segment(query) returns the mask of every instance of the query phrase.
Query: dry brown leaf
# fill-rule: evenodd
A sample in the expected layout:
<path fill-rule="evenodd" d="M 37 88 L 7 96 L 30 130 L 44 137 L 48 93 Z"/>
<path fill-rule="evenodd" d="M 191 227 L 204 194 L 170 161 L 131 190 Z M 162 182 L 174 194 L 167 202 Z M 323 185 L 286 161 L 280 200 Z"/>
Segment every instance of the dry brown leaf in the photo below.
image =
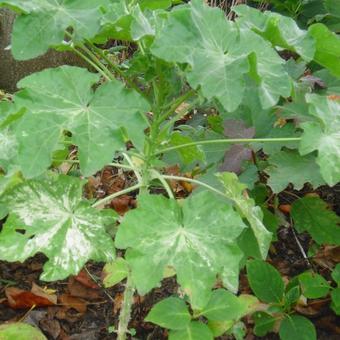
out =
<path fill-rule="evenodd" d="M 77 297 L 83 298 L 87 300 L 95 300 L 100 298 L 100 290 L 96 289 L 92 289 L 85 286 L 76 280 L 75 279 L 74 277 L 70 277 L 68 281 L 68 290 L 70 294 L 71 295 Z"/>
<path fill-rule="evenodd" d="M 68 294 L 63 294 L 59 297 L 59 301 L 65 308 L 69 309 L 72 308 L 76 310 L 78 312 L 82 314 L 83 314 L 86 312 L 87 308 L 87 303 L 85 300 L 72 296 Z"/>
<path fill-rule="evenodd" d="M 83 285 L 89 288 L 94 289 L 100 289 L 100 286 L 94 281 L 93 280 L 85 270 L 84 269 L 80 271 L 78 275 L 74 276 L 75 280 L 79 282 Z"/>

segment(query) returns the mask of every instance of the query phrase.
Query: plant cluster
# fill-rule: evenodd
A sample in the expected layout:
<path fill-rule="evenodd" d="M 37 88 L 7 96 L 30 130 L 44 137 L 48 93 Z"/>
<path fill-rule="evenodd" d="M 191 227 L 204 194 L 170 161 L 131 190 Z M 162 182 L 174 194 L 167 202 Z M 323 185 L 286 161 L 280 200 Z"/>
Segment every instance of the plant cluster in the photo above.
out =
<path fill-rule="evenodd" d="M 65 66 L 44 70 L 22 79 L 12 99 L 4 99 L 0 103 L 0 218 L 7 218 L 0 234 L 0 260 L 23 261 L 40 252 L 48 257 L 40 278 L 45 281 L 59 280 L 78 273 L 88 260 L 107 262 L 105 285 L 110 286 L 126 279 L 124 299 L 117 334 L 120 340 L 127 338 L 133 292 L 143 295 L 160 285 L 163 278 L 176 275 L 180 295 L 166 299 L 155 305 L 145 320 L 169 329 L 169 339 L 210 339 L 228 332 L 241 339 L 244 331 L 241 317 L 252 314 L 256 334 L 261 336 L 276 328 L 282 339 L 316 339 L 315 329 L 309 320 L 293 313 L 293 307 L 302 295 L 307 298 L 317 298 L 331 293 L 333 310 L 339 315 L 340 297 L 339 288 L 332 288 L 318 273 L 306 272 L 285 285 L 279 273 L 270 265 L 264 262 L 278 226 L 277 218 L 266 206 L 266 187 L 258 183 L 264 175 L 271 192 L 276 195 L 290 185 L 299 190 L 307 183 L 315 188 L 326 184 L 333 187 L 340 179 L 340 39 L 329 27 L 317 21 L 302 30 L 293 19 L 271 11 L 262 12 L 242 4 L 234 8 L 235 20 L 228 20 L 222 10 L 210 7 L 198 0 L 185 4 L 175 0 L 5 0 L 0 5 L 19 12 L 13 28 L 11 51 L 16 60 L 26 60 L 43 54 L 50 48 L 72 51 L 88 61 L 89 69 Z M 303 197 L 294 203 L 291 214 L 296 232 L 308 232 L 316 243 L 340 245 L 339 219 L 319 197 Z M 135 184 L 100 200 L 84 199 L 83 190 L 87 178 L 108 165 L 135 173 Z M 119 195 L 138 192 L 138 206 L 121 218 L 105 205 Z M 195 188 L 188 198 L 177 200 L 169 181 L 190 182 Z M 245 265 L 251 288 L 255 296 L 237 295 L 239 272 Z M 136 50 L 130 58 L 119 61 L 120 48 L 110 46 L 112 40 L 129 41 Z M 171 164 L 179 164 L 182 172 L 192 176 L 169 175 L 165 170 Z M 339 18 L 339 7 L 326 0 L 333 17 Z M 71 163 L 75 171 L 64 173 L 60 164 Z M 182 125 L 177 123 L 191 112 L 196 113 Z M 164 195 L 151 194 L 157 187 L 163 187 Z M 217 113 L 199 114 L 208 108 L 214 108 Z M 124 257 L 116 257 L 116 249 L 125 250 Z M 332 278 L 339 284 L 338 266 Z"/>

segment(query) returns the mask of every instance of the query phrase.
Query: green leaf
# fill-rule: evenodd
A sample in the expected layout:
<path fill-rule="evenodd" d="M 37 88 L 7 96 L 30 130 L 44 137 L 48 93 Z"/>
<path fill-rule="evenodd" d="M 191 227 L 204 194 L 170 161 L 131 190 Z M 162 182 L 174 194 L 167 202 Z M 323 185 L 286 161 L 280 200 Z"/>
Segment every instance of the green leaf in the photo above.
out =
<path fill-rule="evenodd" d="M 265 259 L 270 245 L 271 239 L 272 234 L 266 229 L 262 222 L 263 215 L 260 207 L 255 206 L 255 202 L 251 199 L 244 197 L 243 192 L 247 186 L 239 182 L 237 176 L 233 173 L 224 172 L 223 174 L 218 174 L 217 176 L 224 186 L 225 192 L 228 197 L 233 200 L 237 207 L 248 221 L 255 236 L 258 243 L 258 246 L 262 257 Z"/>
<path fill-rule="evenodd" d="M 331 295 L 332 302 L 331 303 L 331 307 L 335 313 L 336 315 L 340 315 L 340 288 L 335 288 L 337 289 L 332 290 Z"/>
<path fill-rule="evenodd" d="M 100 30 L 100 21 L 102 14 L 100 8 L 109 4 L 110 0 L 75 0 L 71 1 L 57 0 L 53 1 L 47 0 L 30 0 L 31 4 L 27 5 L 27 0 L 0 1 L 0 5 L 5 4 L 13 5 L 21 9 L 26 12 L 16 18 L 13 29 L 11 49 L 16 60 L 24 60 L 31 59 L 45 53 L 50 46 L 62 45 L 65 35 L 65 30 L 69 27 L 73 27 L 75 40 L 78 41 L 84 38 L 90 39 Z"/>
<path fill-rule="evenodd" d="M 208 320 L 208 326 L 209 328 L 212 332 L 214 337 L 218 337 L 222 335 L 227 331 L 233 327 L 234 321 L 230 320 L 226 321 L 214 321 Z"/>
<path fill-rule="evenodd" d="M 228 247 L 236 248 L 235 241 L 245 227 L 239 215 L 224 201 L 217 200 L 215 195 L 209 192 L 202 192 L 185 200 L 179 205 L 175 200 L 153 195 L 140 195 L 138 202 L 138 208 L 127 213 L 124 218 L 118 230 L 115 241 L 116 247 L 121 249 L 132 248 L 132 252 L 127 259 L 132 268 L 132 276 L 140 293 L 144 294 L 157 285 L 162 278 L 165 266 L 171 266 L 176 270 L 178 283 L 189 296 L 193 308 L 200 309 L 204 307 L 210 298 L 210 290 L 214 283 L 217 275 L 224 267 L 233 269 L 239 259 L 229 256 Z"/>
<path fill-rule="evenodd" d="M 299 286 L 295 286 L 288 290 L 285 296 L 285 303 L 288 308 L 297 303 L 301 295 L 300 287 Z"/>
<path fill-rule="evenodd" d="M 113 159 L 115 151 L 125 149 L 121 128 L 125 128 L 136 147 L 141 147 L 144 140 L 143 130 L 147 125 L 141 114 L 147 112 L 149 107 L 146 101 L 135 91 L 126 89 L 122 83 L 114 81 L 99 86 L 95 92 L 90 88 L 99 80 L 99 76 L 81 68 L 67 66 L 63 66 L 58 68 L 50 69 L 28 76 L 19 82 L 19 87 L 26 89 L 15 96 L 15 102 L 28 108 L 29 112 L 22 118 L 17 130 L 17 137 L 21 146 L 18 160 L 26 177 L 32 177 L 43 173 L 51 163 L 52 153 L 58 149 L 59 138 L 64 130 L 72 131 L 72 142 L 80 148 L 78 154 L 81 169 L 84 175 L 91 175 Z"/>
<path fill-rule="evenodd" d="M 333 16 L 340 18 L 340 4 L 338 0 L 324 0 L 324 4 L 327 11 Z"/>
<path fill-rule="evenodd" d="M 200 322 L 196 321 L 192 321 L 187 327 L 185 330 L 173 331 L 169 332 L 169 340 L 213 340 L 213 335 L 211 331 L 208 326 Z"/>
<path fill-rule="evenodd" d="M 83 182 L 76 178 L 62 175 L 58 177 L 41 180 L 31 180 L 23 183 L 4 195 L 1 201 L 6 201 L 11 215 L 7 220 L 0 235 L 0 259 L 7 261 L 23 261 L 39 252 L 44 253 L 49 259 L 45 265 L 41 280 L 52 281 L 63 279 L 79 272 L 88 260 L 103 261 L 108 262 L 114 260 L 115 252 L 112 238 L 105 232 L 105 226 L 110 220 L 106 215 L 90 206 L 89 202 L 82 200 L 82 190 Z"/>
<path fill-rule="evenodd" d="M 215 321 L 238 320 L 242 315 L 244 307 L 241 301 L 233 294 L 223 289 L 218 289 L 213 291 L 210 299 L 208 303 L 200 313 L 200 314 L 204 315 L 207 319 Z"/>
<path fill-rule="evenodd" d="M 280 303 L 282 300 L 284 292 L 284 283 L 279 272 L 271 265 L 263 261 L 259 260 L 251 260 L 247 262 L 247 274 L 249 283 L 252 290 L 259 299 L 264 302 L 271 303 Z"/>
<path fill-rule="evenodd" d="M 340 107 L 340 101 L 330 99 L 326 97 L 313 94 L 306 95 L 306 101 L 310 104 L 310 114 L 315 118 L 315 122 L 308 122 L 301 125 L 304 130 L 299 150 L 302 155 L 318 150 L 317 162 L 320 167 L 322 175 L 328 185 L 332 186 L 340 181 L 340 117 L 339 113 Z"/>
<path fill-rule="evenodd" d="M 145 321 L 154 323 L 164 328 L 175 330 L 179 330 L 184 329 L 189 325 L 191 318 L 188 308 L 184 301 L 178 298 L 174 297 L 169 297 L 159 302 L 155 305 L 153 307 L 146 317 Z"/>
<path fill-rule="evenodd" d="M 294 228 L 300 233 L 307 231 L 318 244 L 329 244 L 340 245 L 340 219 L 333 211 L 329 210 L 326 203 L 318 197 L 304 197 L 294 202 L 291 211 L 291 215 L 294 221 Z"/>
<path fill-rule="evenodd" d="M 170 0 L 139 0 L 139 4 L 142 10 L 147 9 L 153 10 L 160 9 L 165 9 L 169 8 L 172 4 L 172 1 Z"/>
<path fill-rule="evenodd" d="M 308 298 L 315 299 L 319 298 L 324 297 L 329 293 L 330 287 L 327 281 L 320 275 L 316 273 L 310 272 L 306 272 L 298 276 L 301 287 L 303 295 Z"/>
<path fill-rule="evenodd" d="M 24 323 L 8 323 L 10 324 L 6 324 L 0 325 L 0 339 L 3 340 L 25 340 L 29 339 L 36 340 L 46 340 L 47 338 L 41 333 L 39 329 L 28 324 Z"/>
<path fill-rule="evenodd" d="M 281 323 L 279 334 L 281 340 L 317 340 L 315 327 L 311 321 L 304 317 L 299 315 L 294 315 L 290 316 L 288 315 Z"/>
<path fill-rule="evenodd" d="M 256 79 L 258 86 L 258 94 L 264 107 L 275 105 L 280 96 L 289 96 L 291 87 L 289 78 L 282 65 L 283 61 L 271 47 L 270 44 L 250 30 L 241 30 L 232 22 L 226 20 L 223 12 L 216 8 L 211 8 L 205 5 L 199 0 L 193 0 L 190 6 L 185 6 L 171 12 L 161 30 L 157 32 L 151 50 L 154 55 L 169 62 L 186 63 L 190 65 L 186 70 L 187 79 L 193 88 L 200 87 L 204 96 L 208 99 L 216 98 L 227 111 L 233 111 L 239 106 L 243 99 L 245 87 L 244 77 L 250 70 L 250 76 Z"/>
<path fill-rule="evenodd" d="M 255 323 L 254 332 L 255 335 L 261 337 L 272 331 L 276 321 L 274 317 L 269 314 L 265 312 L 255 312 L 252 316 L 253 319 Z"/>
<path fill-rule="evenodd" d="M 197 146 L 190 146 L 192 147 L 187 147 L 179 149 L 178 150 L 179 156 L 180 154 L 181 159 L 185 165 L 190 164 L 195 161 L 198 162 L 199 160 L 203 161 L 205 160 L 205 156 L 203 151 Z M 170 144 L 174 146 L 176 146 L 188 143 L 193 142 L 192 138 L 189 137 L 182 134 L 178 132 L 174 132 L 171 136 Z"/>
<path fill-rule="evenodd" d="M 293 51 L 299 54 L 307 61 L 311 61 L 314 55 L 315 50 L 313 38 L 305 31 L 300 29 L 293 18 L 283 16 L 277 13 L 269 11 L 262 12 L 254 8 L 244 5 L 239 5 L 233 9 L 239 17 L 237 21 L 241 26 L 250 28 L 272 43 L 274 47 L 277 46 Z"/>
<path fill-rule="evenodd" d="M 340 65 L 339 61 L 340 49 L 340 38 L 336 34 L 332 32 L 324 25 L 320 23 L 309 26 L 309 33 L 312 35 L 316 42 L 316 50 L 314 58 L 315 61 L 329 70 L 334 76 L 340 77 Z"/>
<path fill-rule="evenodd" d="M 333 270 L 331 275 L 332 275 L 333 280 L 335 281 L 338 286 L 340 286 L 340 263 L 338 263 Z"/>
<path fill-rule="evenodd" d="M 129 268 L 127 263 L 122 257 L 116 259 L 112 262 L 105 264 L 104 268 L 103 269 L 103 283 L 106 288 L 111 287 L 122 281 L 122 280 L 126 278 L 129 272 Z"/>
<path fill-rule="evenodd" d="M 296 191 L 302 189 L 305 183 L 310 183 L 315 188 L 316 188 L 325 183 L 320 173 L 320 169 L 315 160 L 315 156 L 311 154 L 303 157 L 295 150 L 283 150 L 270 156 L 268 160 L 270 166 L 264 170 L 270 176 L 267 183 L 270 186 L 274 193 L 278 193 L 282 191 L 287 187 L 289 183 L 293 184 Z"/>

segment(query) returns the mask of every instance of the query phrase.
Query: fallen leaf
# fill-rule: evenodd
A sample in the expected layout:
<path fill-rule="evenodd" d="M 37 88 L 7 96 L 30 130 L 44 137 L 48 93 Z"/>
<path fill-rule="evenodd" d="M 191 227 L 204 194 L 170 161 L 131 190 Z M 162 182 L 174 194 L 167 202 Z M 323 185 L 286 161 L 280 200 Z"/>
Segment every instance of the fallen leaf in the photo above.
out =
<path fill-rule="evenodd" d="M 291 212 L 291 205 L 289 204 L 280 204 L 282 205 L 278 205 L 280 206 L 278 207 L 281 212 L 288 214 Z"/>
<path fill-rule="evenodd" d="M 100 286 L 94 281 L 93 280 L 85 270 L 84 269 L 80 271 L 78 275 L 74 276 L 75 280 L 79 282 L 85 286 L 92 289 L 100 289 Z"/>
<path fill-rule="evenodd" d="M 76 280 L 75 279 L 74 277 L 70 277 L 68 281 L 68 290 L 70 294 L 71 295 L 77 297 L 83 298 L 87 300 L 95 300 L 100 298 L 100 290 L 96 289 L 92 289 L 85 286 Z"/>
<path fill-rule="evenodd" d="M 78 312 L 82 314 L 83 314 L 86 312 L 87 308 L 87 303 L 85 300 L 72 296 L 68 294 L 62 294 L 59 298 L 59 302 L 65 307 L 69 309 L 69 308 L 73 308 L 74 309 Z"/>
<path fill-rule="evenodd" d="M 119 215 L 124 215 L 130 208 L 130 204 L 132 200 L 133 199 L 129 196 L 127 195 L 123 195 L 121 196 L 116 198 L 112 200 L 110 204 Z"/>
<path fill-rule="evenodd" d="M 119 311 L 121 308 L 123 301 L 123 295 L 122 293 L 118 293 L 116 294 L 115 294 L 114 298 L 113 311 L 113 315 L 116 315 Z"/>
<path fill-rule="evenodd" d="M 19 309 L 32 308 L 33 306 L 38 307 L 42 307 L 55 305 L 57 301 L 57 297 L 54 295 L 50 295 L 44 292 L 38 285 L 33 292 L 26 291 L 15 287 L 9 287 L 5 289 L 5 294 L 7 298 L 7 302 L 10 307 L 14 309 Z"/>
<path fill-rule="evenodd" d="M 59 336 L 61 331 L 61 327 L 59 321 L 54 319 L 51 320 L 47 319 L 43 319 L 40 323 L 39 325 L 42 330 L 49 335 L 54 339 L 57 339 Z"/>

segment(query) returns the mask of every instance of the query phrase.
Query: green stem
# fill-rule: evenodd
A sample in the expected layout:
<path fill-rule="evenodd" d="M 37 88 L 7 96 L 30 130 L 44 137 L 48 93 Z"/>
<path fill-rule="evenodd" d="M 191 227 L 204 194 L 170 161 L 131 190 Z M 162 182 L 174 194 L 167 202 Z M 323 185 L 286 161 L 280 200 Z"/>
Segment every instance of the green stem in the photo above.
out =
<path fill-rule="evenodd" d="M 133 162 L 129 156 L 128 154 L 124 153 L 123 154 L 124 158 L 126 159 L 130 166 L 130 167 L 134 173 L 137 179 L 139 184 L 143 183 L 142 182 L 142 176 L 140 174 L 139 170 L 135 167 Z"/>
<path fill-rule="evenodd" d="M 126 340 L 126 335 L 129 331 L 128 330 L 128 326 L 131 316 L 132 307 L 133 303 L 133 298 L 135 290 L 135 288 L 131 279 L 131 275 L 129 274 L 125 285 L 125 289 L 124 293 L 122 306 L 120 311 L 118 328 L 117 333 L 117 340 Z"/>
<path fill-rule="evenodd" d="M 88 41 L 87 42 L 96 53 L 102 57 L 113 70 L 115 72 L 132 88 L 134 89 L 146 99 L 149 101 L 149 97 L 148 99 L 145 94 L 136 84 L 131 81 L 119 67 L 119 66 L 112 62 L 101 49 L 95 46 L 92 42 Z"/>
<path fill-rule="evenodd" d="M 193 179 L 185 177 L 180 176 L 166 175 L 161 175 L 164 179 L 175 180 L 183 181 L 196 184 L 204 187 L 215 193 L 216 193 L 224 197 L 229 198 L 226 194 L 203 182 Z"/>
<path fill-rule="evenodd" d="M 169 197 L 170 198 L 174 199 L 175 198 L 172 190 L 170 186 L 164 177 L 158 172 L 154 170 L 152 172 L 154 178 L 156 178 L 160 181 L 167 193 Z"/>
<path fill-rule="evenodd" d="M 157 155 L 174 150 L 199 145 L 217 144 L 230 143 L 257 143 L 278 142 L 292 142 L 299 141 L 302 139 L 298 137 L 296 138 L 265 138 L 243 139 L 223 139 L 209 140 L 197 141 L 183 144 L 166 148 L 163 149 L 156 152 L 154 155 Z"/>
<path fill-rule="evenodd" d="M 104 198 L 99 200 L 92 205 L 94 208 L 107 203 L 113 199 L 127 193 L 131 192 L 140 188 L 141 186 L 141 184 L 137 184 L 135 185 L 130 187 L 112 194 Z"/>
<path fill-rule="evenodd" d="M 180 97 L 173 101 L 170 105 L 170 106 L 169 110 L 164 113 L 161 117 L 160 120 L 163 121 L 165 120 L 174 113 L 179 106 L 188 99 L 194 95 L 195 95 L 196 91 L 192 89 L 191 89 Z"/>
<path fill-rule="evenodd" d="M 72 47 L 72 50 L 84 60 L 95 69 L 104 77 L 109 81 L 111 81 L 111 78 L 97 65 L 90 59 L 81 52 L 74 47 Z"/>

